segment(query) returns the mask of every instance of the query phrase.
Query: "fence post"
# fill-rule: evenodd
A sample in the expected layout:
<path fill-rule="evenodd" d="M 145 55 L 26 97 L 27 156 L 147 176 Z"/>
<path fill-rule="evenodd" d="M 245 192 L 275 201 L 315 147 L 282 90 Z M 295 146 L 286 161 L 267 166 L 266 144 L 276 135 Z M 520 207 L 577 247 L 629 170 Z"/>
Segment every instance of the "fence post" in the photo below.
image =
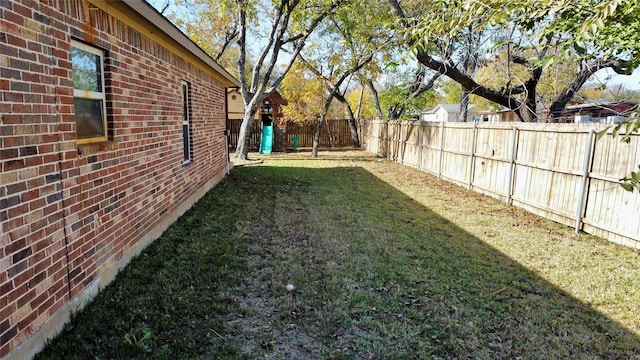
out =
<path fill-rule="evenodd" d="M 400 125 L 400 146 L 402 150 L 401 155 L 401 159 L 400 163 L 403 164 L 405 159 L 406 151 L 408 141 L 409 128 L 409 124 L 407 121 L 403 121 Z"/>
<path fill-rule="evenodd" d="M 388 122 L 385 122 L 383 123 L 385 131 L 382 131 L 382 127 L 381 129 L 381 133 L 384 135 L 383 140 L 384 147 L 384 151 L 382 155 L 386 158 L 388 158 L 389 148 L 388 149 L 389 144 L 389 140 L 388 137 L 389 133 L 388 126 Z"/>
<path fill-rule="evenodd" d="M 443 155 L 444 139 L 445 123 L 443 120 L 441 123 L 441 131 L 440 136 L 441 134 L 440 143 L 439 163 L 438 172 L 438 177 L 442 177 L 442 167 Z"/>
<path fill-rule="evenodd" d="M 422 121 L 418 119 L 418 126 L 417 143 L 418 141 L 417 148 L 418 153 L 417 156 L 417 169 L 419 170 L 421 169 L 422 155 L 422 127 Z"/>
<path fill-rule="evenodd" d="M 382 140 L 382 121 L 379 119 L 377 119 L 377 129 L 378 127 L 377 136 L 377 154 L 382 157 L 382 153 L 381 150 L 383 145 Z"/>
<path fill-rule="evenodd" d="M 391 150 L 390 152 L 391 147 L 390 130 L 389 132 L 390 126 L 390 121 L 388 121 L 386 125 L 386 133 L 387 131 L 386 138 L 387 142 L 386 153 L 387 160 L 391 159 Z"/>
<path fill-rule="evenodd" d="M 407 130 L 406 129 L 404 120 L 403 122 L 400 122 L 399 138 L 399 142 L 398 149 L 399 147 L 398 153 L 396 157 L 397 158 L 401 155 L 400 161 L 400 165 L 404 163 L 404 157 L 406 149 L 406 140 L 405 142 L 406 135 L 406 131 L 405 131 L 405 135 L 403 135 L 403 130 Z"/>
<path fill-rule="evenodd" d="M 377 140 L 377 148 L 376 152 L 378 156 L 382 157 L 382 151 L 381 151 L 383 146 L 382 139 L 382 121 L 381 119 L 377 119 L 377 129 L 378 129 L 377 133 L 377 137 L 376 142 Z"/>
<path fill-rule="evenodd" d="M 583 171 L 582 178 L 581 191 L 576 211 L 576 220 L 574 232 L 577 234 L 581 228 L 582 222 L 582 218 L 584 214 L 587 196 L 587 186 L 590 174 L 593 158 L 594 153 L 593 149 L 595 130 L 591 129 L 589 132 L 588 138 L 587 145 L 585 149 L 585 154 Z"/>
<path fill-rule="evenodd" d="M 474 120 L 473 124 L 472 137 L 472 146 L 470 156 L 469 170 L 469 174 L 468 189 L 471 190 L 472 188 L 473 183 L 474 161 L 475 150 L 477 133 L 477 128 L 478 122 Z"/>
<path fill-rule="evenodd" d="M 506 202 L 510 206 L 512 203 L 513 184 L 515 176 L 516 154 L 517 137 L 518 131 L 519 131 L 517 127 L 513 127 L 513 132 L 511 145 L 510 162 L 510 169 L 508 183 L 508 189 L 507 193 Z"/>

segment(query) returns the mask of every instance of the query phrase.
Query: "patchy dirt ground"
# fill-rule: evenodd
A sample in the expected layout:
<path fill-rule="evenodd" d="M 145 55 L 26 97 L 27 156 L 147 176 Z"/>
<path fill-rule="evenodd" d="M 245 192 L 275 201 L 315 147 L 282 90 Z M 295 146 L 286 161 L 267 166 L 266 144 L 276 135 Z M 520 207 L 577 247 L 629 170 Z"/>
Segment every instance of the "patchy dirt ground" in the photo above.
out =
<path fill-rule="evenodd" d="M 271 276 L 270 262 L 264 254 L 278 252 L 282 250 L 276 243 L 271 243 L 272 246 L 254 245 L 249 247 L 246 259 L 246 263 L 252 273 L 250 277 L 246 279 L 244 284 L 235 289 L 239 295 L 234 299 L 242 312 L 235 320 L 231 320 L 226 324 L 231 332 L 230 336 L 244 354 L 251 356 L 261 353 L 261 358 L 272 359 L 310 359 L 321 358 L 324 348 L 322 342 L 310 333 L 293 322 L 286 321 L 287 316 L 283 317 L 283 313 L 287 313 L 294 318 L 297 312 L 295 289 L 290 292 L 282 282 L 274 282 Z"/>
<path fill-rule="evenodd" d="M 262 157 L 252 155 L 268 166 L 294 166 L 333 169 L 355 168 L 353 173 L 335 172 L 349 183 L 335 190 L 336 179 L 328 175 L 326 188 L 314 175 L 289 173 L 288 178 L 272 179 L 271 191 L 264 201 L 270 213 L 247 230 L 246 237 L 258 239 L 247 247 L 244 259 L 250 274 L 234 291 L 234 300 L 242 311 L 228 319 L 228 336 L 248 358 L 286 359 L 346 358 L 355 359 L 412 358 L 526 358 L 563 357 L 578 353 L 597 357 L 630 353 L 604 350 L 607 340 L 581 328 L 567 344 L 561 345 L 562 332 L 593 324 L 570 321 L 560 326 L 554 316 L 594 317 L 591 311 L 535 274 L 559 266 L 551 253 L 578 245 L 578 239 L 599 248 L 609 248 L 609 244 L 573 236 L 570 229 L 419 172 L 359 151 L 321 153 L 320 160 L 310 160 L 305 152 Z M 601 318 L 611 334 L 616 333 L 631 349 L 638 346 L 632 335 Z M 547 250 L 534 251 L 535 245 L 522 242 L 529 237 L 540 238 Z M 429 244 L 425 249 L 407 239 L 422 235 Z M 377 194 L 369 201 L 354 201 L 373 189 Z M 537 270 L 527 270 L 525 266 L 535 267 L 551 260 L 555 263 Z M 452 256 L 437 265 L 428 253 L 436 253 L 438 258 Z M 441 275 L 433 277 L 429 266 L 443 267 Z M 518 343 L 521 337 L 535 339 L 527 346 Z M 289 293 L 285 287 L 291 281 L 297 288 Z M 490 299 L 487 304 L 477 304 L 478 297 Z M 504 338 L 508 333 L 520 333 L 515 339 Z M 507 257 L 495 250 L 515 252 Z M 376 217 L 386 221 L 376 228 Z M 540 257 L 527 266 L 530 256 Z M 544 275 L 552 279 L 560 275 L 553 273 Z M 459 211 L 466 213 L 464 217 L 454 216 Z M 417 211 L 424 211 L 424 215 L 412 216 Z M 538 317 L 530 317 L 531 312 L 540 313 Z M 469 274 L 456 275 L 461 270 Z M 516 276 L 506 280 L 502 276 Z"/>

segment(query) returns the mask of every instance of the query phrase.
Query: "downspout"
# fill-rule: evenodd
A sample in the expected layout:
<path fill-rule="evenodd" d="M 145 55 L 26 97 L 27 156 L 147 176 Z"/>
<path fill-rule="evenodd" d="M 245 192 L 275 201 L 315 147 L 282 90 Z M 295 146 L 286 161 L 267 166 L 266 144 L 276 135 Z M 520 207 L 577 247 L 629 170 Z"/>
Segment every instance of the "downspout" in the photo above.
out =
<path fill-rule="evenodd" d="M 56 94 L 55 111 L 57 119 L 57 143 L 58 167 L 57 171 L 58 175 L 58 182 L 62 215 L 63 235 L 64 239 L 67 280 L 67 288 L 69 299 L 68 301 L 71 301 L 72 295 L 72 291 L 70 275 L 69 245 L 69 235 L 67 231 L 68 220 L 66 210 L 64 190 L 63 168 L 62 139 L 61 127 L 62 117 L 58 109 L 59 97 L 57 90 L 58 86 L 56 85 L 55 76 L 53 76 L 53 82 L 51 85 L 53 88 L 53 93 Z M 51 47 L 48 47 L 49 51 L 49 55 L 52 61 L 51 63 L 56 63 L 54 57 L 51 52 Z M 47 66 L 49 74 L 53 75 L 53 70 L 52 66 Z"/>
<path fill-rule="evenodd" d="M 57 145 L 58 161 L 58 174 L 59 178 L 58 181 L 60 188 L 60 199 L 62 211 L 63 234 L 65 241 L 65 255 L 66 261 L 67 283 L 69 298 L 71 300 L 72 291 L 70 281 L 70 273 L 69 250 L 69 240 L 67 232 L 67 218 L 64 191 L 64 186 L 62 166 L 62 149 L 60 139 L 61 138 L 60 131 L 60 116 L 57 124 L 58 130 L 58 141 Z"/>
<path fill-rule="evenodd" d="M 228 177 L 230 173 L 230 164 L 229 143 L 230 129 L 227 128 L 227 127 L 229 123 L 229 118 L 228 113 L 229 115 L 228 106 L 228 88 L 225 87 L 224 90 L 225 94 L 224 98 L 225 110 L 225 128 L 224 133 L 225 141 L 226 163 L 226 173 Z"/>

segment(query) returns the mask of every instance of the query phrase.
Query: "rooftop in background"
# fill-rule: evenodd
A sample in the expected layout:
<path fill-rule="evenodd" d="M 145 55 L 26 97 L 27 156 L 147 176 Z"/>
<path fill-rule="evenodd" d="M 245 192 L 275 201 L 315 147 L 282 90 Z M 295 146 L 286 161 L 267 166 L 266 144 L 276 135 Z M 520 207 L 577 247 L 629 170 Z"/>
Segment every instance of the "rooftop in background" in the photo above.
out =
<path fill-rule="evenodd" d="M 608 116 L 626 116 L 638 108 L 638 104 L 633 102 L 625 101 L 608 102 L 604 101 L 597 101 L 595 102 L 571 105 L 567 106 L 564 113 L 568 115 L 583 114 L 581 113 L 598 114 L 593 116 L 603 117 Z"/>

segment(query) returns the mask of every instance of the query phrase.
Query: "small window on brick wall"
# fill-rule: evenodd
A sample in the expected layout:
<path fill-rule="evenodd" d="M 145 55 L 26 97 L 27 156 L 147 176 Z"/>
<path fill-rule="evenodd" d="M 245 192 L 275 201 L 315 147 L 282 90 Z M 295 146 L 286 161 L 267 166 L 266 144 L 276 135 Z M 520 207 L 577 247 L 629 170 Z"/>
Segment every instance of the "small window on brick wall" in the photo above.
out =
<path fill-rule="evenodd" d="M 72 74 L 74 89 L 74 109 L 76 122 L 77 144 L 83 144 L 107 141 L 107 129 L 105 95 L 104 76 L 104 52 L 96 48 L 73 40 L 71 52 L 72 58 Z"/>
<path fill-rule="evenodd" d="M 186 82 L 182 82 L 182 116 L 183 154 L 184 164 L 189 164 L 192 160 L 192 144 L 190 122 L 190 112 L 191 106 L 189 90 L 189 84 Z"/>

